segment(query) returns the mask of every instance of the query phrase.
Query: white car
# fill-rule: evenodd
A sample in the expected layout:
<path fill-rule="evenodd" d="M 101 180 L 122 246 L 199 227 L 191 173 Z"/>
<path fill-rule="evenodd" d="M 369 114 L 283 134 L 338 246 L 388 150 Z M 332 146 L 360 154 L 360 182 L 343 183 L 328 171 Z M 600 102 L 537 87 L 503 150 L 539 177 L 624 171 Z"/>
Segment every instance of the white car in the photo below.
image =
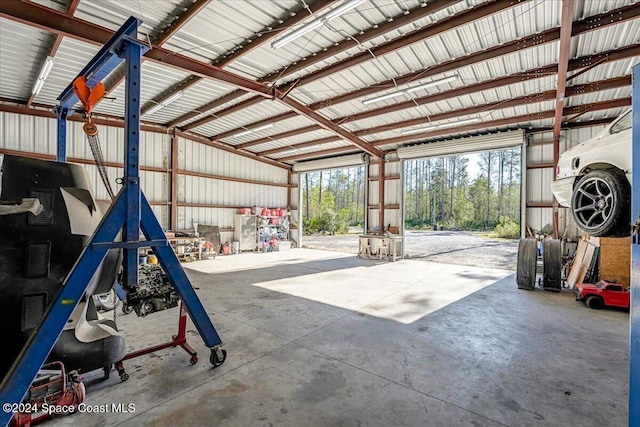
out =
<path fill-rule="evenodd" d="M 583 231 L 593 236 L 610 237 L 630 236 L 630 213 L 632 154 L 632 111 L 628 110 L 611 123 L 605 130 L 596 137 L 569 149 L 560 155 L 556 172 L 556 179 L 552 184 L 552 191 L 561 206 L 570 207 L 577 226 Z"/>

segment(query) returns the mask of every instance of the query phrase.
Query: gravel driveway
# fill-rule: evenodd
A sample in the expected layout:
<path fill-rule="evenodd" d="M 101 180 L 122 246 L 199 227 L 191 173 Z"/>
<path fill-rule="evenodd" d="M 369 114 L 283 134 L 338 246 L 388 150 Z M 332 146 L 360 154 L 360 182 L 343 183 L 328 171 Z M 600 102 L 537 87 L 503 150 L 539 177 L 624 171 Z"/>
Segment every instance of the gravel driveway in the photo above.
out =
<path fill-rule="evenodd" d="M 404 250 L 405 258 L 462 265 L 479 266 L 512 270 L 516 270 L 518 240 L 513 240 L 489 238 L 479 233 L 464 231 L 405 231 Z M 304 236 L 303 241 L 303 247 L 318 249 L 331 250 L 356 254 L 358 250 L 358 235 L 351 234 L 330 236 L 326 235 Z"/>

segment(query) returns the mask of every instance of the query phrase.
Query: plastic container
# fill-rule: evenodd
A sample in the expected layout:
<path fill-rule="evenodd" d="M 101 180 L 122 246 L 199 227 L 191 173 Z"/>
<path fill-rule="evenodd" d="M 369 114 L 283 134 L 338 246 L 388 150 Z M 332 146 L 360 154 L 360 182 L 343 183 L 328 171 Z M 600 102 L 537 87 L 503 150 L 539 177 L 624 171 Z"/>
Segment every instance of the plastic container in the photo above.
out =
<path fill-rule="evenodd" d="M 251 213 L 251 208 L 239 208 L 239 214 L 247 215 Z"/>
<path fill-rule="evenodd" d="M 291 242 L 289 241 L 277 241 L 275 245 L 276 246 L 276 250 L 281 251 L 286 251 L 290 250 L 291 246 Z"/>

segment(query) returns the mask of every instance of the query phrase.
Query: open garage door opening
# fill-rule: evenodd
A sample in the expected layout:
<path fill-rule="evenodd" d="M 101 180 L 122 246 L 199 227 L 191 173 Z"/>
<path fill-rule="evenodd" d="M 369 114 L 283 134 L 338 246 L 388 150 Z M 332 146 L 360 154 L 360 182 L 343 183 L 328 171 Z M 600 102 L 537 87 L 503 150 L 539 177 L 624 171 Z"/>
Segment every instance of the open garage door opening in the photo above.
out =
<path fill-rule="evenodd" d="M 498 135 L 489 135 L 408 147 L 398 150 L 399 157 L 404 160 L 403 172 L 404 200 L 404 231 L 405 257 L 454 264 L 486 266 L 509 269 L 516 269 L 517 241 L 521 235 L 523 182 L 522 131 Z"/>
<path fill-rule="evenodd" d="M 404 174 L 405 178 L 405 230 L 431 229 L 435 231 L 453 230 L 480 231 L 494 234 L 499 237 L 516 239 L 520 236 L 521 188 L 521 149 L 517 148 L 475 154 L 410 160 L 405 162 Z"/>
<path fill-rule="evenodd" d="M 301 201 L 303 232 L 305 236 L 325 236 L 357 234 L 363 232 L 365 225 L 365 196 L 366 190 L 365 165 L 351 167 L 307 172 L 302 174 L 300 183 L 302 196 Z"/>

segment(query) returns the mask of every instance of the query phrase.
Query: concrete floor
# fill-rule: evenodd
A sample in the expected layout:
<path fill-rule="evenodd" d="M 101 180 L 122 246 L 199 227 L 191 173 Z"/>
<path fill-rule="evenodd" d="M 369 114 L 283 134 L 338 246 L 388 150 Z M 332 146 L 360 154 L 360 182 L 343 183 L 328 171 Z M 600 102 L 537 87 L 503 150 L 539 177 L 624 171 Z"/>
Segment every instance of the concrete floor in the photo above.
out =
<path fill-rule="evenodd" d="M 200 362 L 191 367 L 188 356 L 181 349 L 169 349 L 126 362 L 131 379 L 121 384 L 115 374 L 103 382 L 99 371 L 85 375 L 88 405 L 135 404 L 135 413 L 84 413 L 55 419 L 47 425 L 202 426 L 530 426 L 625 426 L 628 412 L 628 312 L 612 310 L 593 311 L 574 301 L 570 292 L 518 291 L 511 271 L 406 260 L 391 263 L 362 260 L 347 254 L 305 249 L 283 252 L 229 256 L 185 265 L 189 275 L 222 338 L 229 355 L 225 364 L 214 370 L 208 363 L 209 353 L 191 324 L 188 333 L 191 344 L 200 352 Z M 140 319 L 133 314 L 118 318 L 131 350 L 168 340 L 177 326 L 177 308 Z"/>
<path fill-rule="evenodd" d="M 403 248 L 404 258 L 450 264 L 497 268 L 515 271 L 517 264 L 517 255 L 519 239 L 505 239 L 488 237 L 486 233 L 467 231 L 404 230 Z M 316 235 L 304 236 L 302 243 L 302 248 L 337 251 L 357 255 L 359 248 L 358 234 L 343 234 L 341 235 Z"/>

